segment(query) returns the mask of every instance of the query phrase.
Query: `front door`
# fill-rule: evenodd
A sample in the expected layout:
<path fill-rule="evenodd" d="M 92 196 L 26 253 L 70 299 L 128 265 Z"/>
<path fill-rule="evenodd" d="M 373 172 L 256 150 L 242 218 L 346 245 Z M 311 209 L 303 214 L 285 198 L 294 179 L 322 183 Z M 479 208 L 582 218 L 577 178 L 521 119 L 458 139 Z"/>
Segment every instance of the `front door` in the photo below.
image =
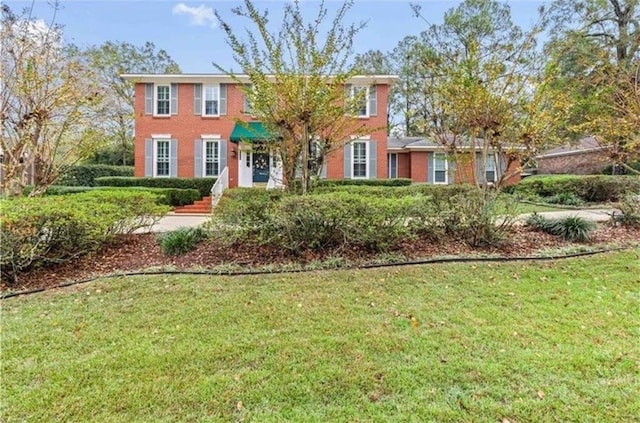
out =
<path fill-rule="evenodd" d="M 269 174 L 270 168 L 269 162 L 270 158 L 268 153 L 253 152 L 252 165 L 253 163 L 253 183 L 264 183 L 268 182 L 269 178 Z"/>

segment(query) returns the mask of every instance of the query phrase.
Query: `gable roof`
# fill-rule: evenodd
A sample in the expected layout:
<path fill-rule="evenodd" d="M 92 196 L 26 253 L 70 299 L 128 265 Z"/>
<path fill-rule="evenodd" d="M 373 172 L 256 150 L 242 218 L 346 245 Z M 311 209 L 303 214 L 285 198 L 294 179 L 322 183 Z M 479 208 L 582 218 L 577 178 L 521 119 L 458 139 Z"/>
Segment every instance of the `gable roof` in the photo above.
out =
<path fill-rule="evenodd" d="M 123 74 L 119 76 L 123 79 L 135 83 L 226 83 L 232 84 L 238 82 L 238 80 L 242 83 L 250 83 L 250 76 L 243 74 L 237 74 L 234 78 L 226 74 L 216 73 L 209 74 L 203 73 L 194 74 L 187 73 L 183 74 Z M 349 79 L 348 83 L 368 85 L 374 84 L 383 85 L 392 85 L 398 79 L 398 75 L 356 75 Z M 266 77 L 272 77 L 270 74 Z"/>
<path fill-rule="evenodd" d="M 557 147 L 547 151 L 537 156 L 537 158 L 544 158 L 568 155 L 581 154 L 599 151 L 603 151 L 609 149 L 609 147 L 600 143 L 594 136 L 590 136 L 581 139 L 576 143 L 568 143 L 562 146 Z"/>

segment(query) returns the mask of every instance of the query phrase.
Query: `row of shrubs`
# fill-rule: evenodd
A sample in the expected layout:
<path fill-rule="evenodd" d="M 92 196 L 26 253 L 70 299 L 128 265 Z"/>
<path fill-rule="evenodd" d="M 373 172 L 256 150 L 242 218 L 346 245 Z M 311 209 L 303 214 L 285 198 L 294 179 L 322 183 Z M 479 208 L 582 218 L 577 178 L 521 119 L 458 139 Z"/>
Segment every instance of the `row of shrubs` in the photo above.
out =
<path fill-rule="evenodd" d="M 96 186 L 96 179 L 100 177 L 133 177 L 134 173 L 134 168 L 131 166 L 118 166 L 98 164 L 88 164 L 84 165 L 75 165 L 70 167 L 60 176 L 56 182 L 57 185 L 74 186 Z"/>
<path fill-rule="evenodd" d="M 473 246 L 493 245 L 501 241 L 506 235 L 513 221 L 514 204 L 492 192 L 484 192 L 473 187 L 457 186 L 432 188 L 425 186 L 400 187 L 382 192 L 375 188 L 321 191 L 305 196 L 289 195 L 279 191 L 258 191 L 247 189 L 228 190 L 215 210 L 210 229 L 229 244 L 236 242 L 253 242 L 272 245 L 295 252 L 306 250 L 320 250 L 328 248 L 361 248 L 371 251 L 386 251 L 416 236 L 425 236 L 435 241 L 444 237 L 452 237 Z"/>
<path fill-rule="evenodd" d="M 137 187 L 160 188 L 189 189 L 194 189 L 198 191 L 201 197 L 210 195 L 211 190 L 216 181 L 216 178 L 163 178 L 141 177 L 100 177 L 95 179 L 95 184 L 98 186 L 121 187 Z"/>
<path fill-rule="evenodd" d="M 20 272 L 39 266 L 63 262 L 99 249 L 114 238 L 118 234 L 125 234 L 152 223 L 169 211 L 169 207 L 158 204 L 158 194 L 142 191 L 112 191 L 100 190 L 59 197 L 36 198 L 26 197 L 0 201 L 2 212 L 0 219 L 0 231 L 2 235 L 0 246 L 0 266 L 3 280 L 10 282 L 15 280 Z"/>
<path fill-rule="evenodd" d="M 202 197 L 197 189 L 157 188 L 140 187 L 136 186 L 124 188 L 106 186 L 102 187 L 64 186 L 54 186 L 47 187 L 44 195 L 66 195 L 92 191 L 128 191 L 147 192 L 156 194 L 158 203 L 174 207 L 192 203 L 198 200 Z"/>
<path fill-rule="evenodd" d="M 531 200 L 540 200 L 562 204 L 573 205 L 578 205 L 584 202 L 590 203 L 617 202 L 629 194 L 640 194 L 640 177 L 636 176 L 584 175 L 540 175 L 526 178 L 516 185 L 507 188 L 507 192 L 511 192 Z"/>

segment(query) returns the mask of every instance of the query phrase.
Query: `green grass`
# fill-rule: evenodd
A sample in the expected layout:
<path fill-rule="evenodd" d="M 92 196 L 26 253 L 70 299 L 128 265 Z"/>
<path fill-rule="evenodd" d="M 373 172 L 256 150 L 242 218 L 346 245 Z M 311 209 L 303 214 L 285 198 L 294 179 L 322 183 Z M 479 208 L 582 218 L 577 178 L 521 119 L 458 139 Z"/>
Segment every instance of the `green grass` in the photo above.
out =
<path fill-rule="evenodd" d="M 74 288 L 7 300 L 2 303 L 2 421 L 250 421 L 263 422 L 390 421 L 485 422 L 576 421 L 634 421 L 640 414 L 640 249 L 628 252 L 555 262 L 508 264 L 458 264 L 247 277 L 160 276 L 111 279 Z"/>

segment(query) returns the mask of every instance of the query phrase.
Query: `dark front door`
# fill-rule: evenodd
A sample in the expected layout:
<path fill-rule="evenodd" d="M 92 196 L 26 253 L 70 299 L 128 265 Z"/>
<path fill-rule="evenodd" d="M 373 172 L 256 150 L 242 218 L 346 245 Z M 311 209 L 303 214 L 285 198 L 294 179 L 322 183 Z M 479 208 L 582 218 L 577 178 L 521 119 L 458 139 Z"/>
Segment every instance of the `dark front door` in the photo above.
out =
<path fill-rule="evenodd" d="M 253 182 L 260 183 L 264 183 L 268 182 L 269 178 L 269 158 L 270 158 L 268 153 L 263 153 L 253 152 Z"/>

